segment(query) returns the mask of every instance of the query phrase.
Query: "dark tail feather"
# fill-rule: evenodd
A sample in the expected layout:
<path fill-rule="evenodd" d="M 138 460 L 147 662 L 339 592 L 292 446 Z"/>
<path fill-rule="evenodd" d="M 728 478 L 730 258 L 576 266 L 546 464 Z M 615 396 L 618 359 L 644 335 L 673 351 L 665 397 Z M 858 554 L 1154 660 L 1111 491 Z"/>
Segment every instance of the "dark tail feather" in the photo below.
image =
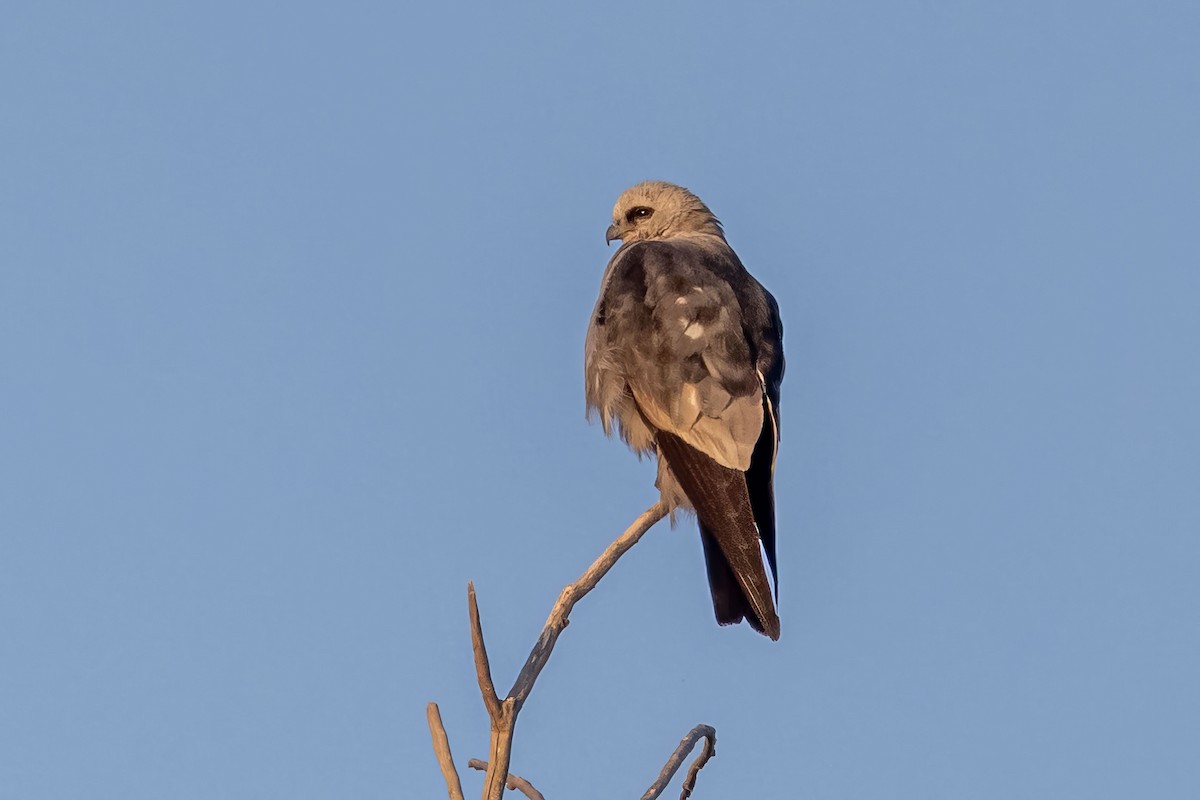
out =
<path fill-rule="evenodd" d="M 776 441 L 774 424 L 769 422 L 764 428 L 753 452 L 750 465 L 745 475 L 751 505 L 767 559 L 775 589 L 775 599 L 778 600 L 778 576 L 776 554 L 776 530 L 773 485 L 773 476 Z M 770 403 L 764 397 L 764 414 L 772 414 Z"/>
<path fill-rule="evenodd" d="M 780 634 L 780 624 L 772 599 L 772 592 L 760 552 L 759 537 L 744 475 L 741 471 L 724 467 L 672 434 L 659 430 L 657 437 L 660 451 L 695 509 L 700 522 L 715 612 L 719 623 L 727 624 L 745 617 L 755 629 L 776 640 Z"/>
<path fill-rule="evenodd" d="M 721 551 L 714 535 L 704 524 L 700 522 L 700 530 L 709 583 L 716 621 L 721 625 L 737 624 L 744 619 L 758 632 L 764 633 L 762 626 L 749 604 L 728 562 Z"/>

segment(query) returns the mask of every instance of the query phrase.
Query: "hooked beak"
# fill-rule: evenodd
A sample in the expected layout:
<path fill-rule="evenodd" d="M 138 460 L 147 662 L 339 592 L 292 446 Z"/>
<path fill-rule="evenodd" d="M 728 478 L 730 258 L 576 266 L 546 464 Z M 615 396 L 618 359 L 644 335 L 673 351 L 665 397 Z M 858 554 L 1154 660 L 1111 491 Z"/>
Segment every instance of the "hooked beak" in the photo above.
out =
<path fill-rule="evenodd" d="M 622 232 L 618 225 L 615 223 L 610 225 L 606 232 L 606 245 L 610 245 L 612 240 L 621 240 L 623 236 Z"/>

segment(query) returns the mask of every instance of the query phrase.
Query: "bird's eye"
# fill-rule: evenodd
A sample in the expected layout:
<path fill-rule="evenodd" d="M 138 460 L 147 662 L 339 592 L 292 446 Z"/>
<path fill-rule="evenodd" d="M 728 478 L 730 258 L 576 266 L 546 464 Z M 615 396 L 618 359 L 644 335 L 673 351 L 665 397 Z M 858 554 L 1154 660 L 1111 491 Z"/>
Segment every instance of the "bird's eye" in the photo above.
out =
<path fill-rule="evenodd" d="M 631 209 L 626 215 L 627 221 L 631 223 L 649 218 L 654 212 L 652 208 L 639 206 Z"/>

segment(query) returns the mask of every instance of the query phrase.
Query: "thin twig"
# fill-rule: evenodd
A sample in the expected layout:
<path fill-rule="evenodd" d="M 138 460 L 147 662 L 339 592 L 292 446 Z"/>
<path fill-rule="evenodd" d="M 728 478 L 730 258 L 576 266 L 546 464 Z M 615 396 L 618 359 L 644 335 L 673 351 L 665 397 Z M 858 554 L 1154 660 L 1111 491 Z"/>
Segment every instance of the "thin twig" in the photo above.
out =
<path fill-rule="evenodd" d="M 715 755 L 716 733 L 712 726 L 702 724 L 694 727 L 682 740 L 663 768 L 656 780 L 640 800 L 655 800 L 662 795 L 669 783 L 697 742 L 703 738 L 705 742 L 703 749 L 690 767 L 683 783 L 680 800 L 686 800 L 691 796 L 700 769 Z"/>
<path fill-rule="evenodd" d="M 468 601 L 472 638 L 472 644 L 479 688 L 490 719 L 489 760 L 491 765 L 486 774 L 483 795 L 484 800 L 499 800 L 503 797 L 505 781 L 511 756 L 511 748 L 516 716 L 513 700 L 506 698 L 502 703 L 496 695 L 485 644 L 474 586 L 470 581 L 468 587 Z"/>
<path fill-rule="evenodd" d="M 549 659 L 558 637 L 568 624 L 568 616 L 577 602 L 590 592 L 615 564 L 620 557 L 637 543 L 644 534 L 667 514 L 667 506 L 660 501 L 653 505 L 639 516 L 620 537 L 607 547 L 604 551 L 579 579 L 562 590 L 535 645 L 509 693 L 518 711 L 527 698 L 537 678 Z"/>
<path fill-rule="evenodd" d="M 431 734 L 433 746 L 446 783 L 450 800 L 465 800 L 459 777 L 455 768 L 448 738 L 442 722 L 439 709 L 436 703 L 430 702 L 427 706 L 427 719 Z"/>
<path fill-rule="evenodd" d="M 682 786 L 680 800 L 687 800 L 694 789 L 699 772 L 715 754 L 715 730 L 710 729 L 713 735 L 706 737 L 701 754 L 697 757 L 689 769 Z"/>
<path fill-rule="evenodd" d="M 471 625 L 472 643 L 479 687 L 490 718 L 494 725 L 501 715 L 500 700 L 496 694 L 481 626 L 480 617 L 473 582 L 468 582 L 468 591 L 469 615 Z"/>
<path fill-rule="evenodd" d="M 544 796 L 528 781 L 510 772 L 507 777 L 506 785 L 508 790 L 514 790 L 522 792 L 530 800 L 544 800 Z M 473 758 L 468 761 L 468 767 L 478 770 L 486 771 L 488 767 L 488 762 Z"/>

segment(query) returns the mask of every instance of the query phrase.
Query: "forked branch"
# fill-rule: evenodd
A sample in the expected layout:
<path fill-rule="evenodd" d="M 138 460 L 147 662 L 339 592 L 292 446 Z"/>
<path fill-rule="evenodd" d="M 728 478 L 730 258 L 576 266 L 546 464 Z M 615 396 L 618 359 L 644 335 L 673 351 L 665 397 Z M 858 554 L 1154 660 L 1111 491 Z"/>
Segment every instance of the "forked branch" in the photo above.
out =
<path fill-rule="evenodd" d="M 547 663 L 559 636 L 569 623 L 569 615 L 575 604 L 593 589 L 624 553 L 634 546 L 649 529 L 666 515 L 667 507 L 660 500 L 641 514 L 617 540 L 610 544 L 581 577 L 562 590 L 537 641 L 506 698 L 495 709 L 489 701 L 489 690 L 493 692 L 483 639 L 473 587 L 469 591 L 475 657 L 481 688 L 491 721 L 490 751 L 485 783 L 484 800 L 502 800 L 509 768 L 516 719 L 536 680 Z"/>
<path fill-rule="evenodd" d="M 591 591 L 625 553 L 634 546 L 649 529 L 667 514 L 667 507 L 660 500 L 645 511 L 611 544 L 579 578 L 562 590 L 532 650 L 506 698 L 501 700 L 496 693 L 486 649 L 474 586 L 468 584 L 468 604 L 474 657 L 479 688 L 490 719 L 489 758 L 487 762 L 470 762 L 471 767 L 486 769 L 484 800 L 501 800 L 506 787 L 523 791 L 530 798 L 542 797 L 529 783 L 520 779 L 509 780 L 511 749 L 516 719 L 535 682 L 547 663 L 561 633 L 569 623 L 569 615 L 576 604 Z M 707 737 L 706 749 L 693 767 L 685 784 L 685 797 L 690 793 L 696 773 L 711 754 L 716 732 L 707 726 L 699 726 L 688 736 Z M 447 741 L 445 747 L 446 758 L 439 754 L 451 798 L 461 797 L 461 788 L 456 796 L 449 775 L 454 772 Z M 695 743 L 694 738 L 685 750 L 682 742 L 676 753 L 679 762 L 664 768 L 665 786 Z M 431 704 L 430 728 L 434 730 L 433 715 L 437 708 Z M 439 740 L 434 732 L 435 751 Z"/>
<path fill-rule="evenodd" d="M 696 726 L 685 736 L 663 768 L 656 780 L 640 800 L 655 800 L 659 798 L 688 755 L 700 739 L 705 739 L 703 750 L 690 767 L 683 783 L 680 800 L 687 800 L 691 795 L 699 772 L 715 754 L 716 732 L 712 726 L 701 724 Z"/>

